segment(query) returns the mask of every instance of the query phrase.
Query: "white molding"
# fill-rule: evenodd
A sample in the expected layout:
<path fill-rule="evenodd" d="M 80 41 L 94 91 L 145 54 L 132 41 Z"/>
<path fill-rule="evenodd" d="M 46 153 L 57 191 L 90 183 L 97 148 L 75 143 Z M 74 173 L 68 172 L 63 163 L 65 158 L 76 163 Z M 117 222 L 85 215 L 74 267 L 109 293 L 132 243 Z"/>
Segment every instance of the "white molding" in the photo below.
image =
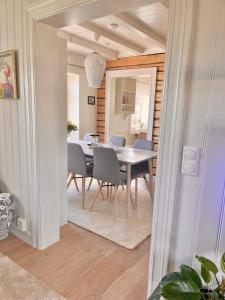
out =
<path fill-rule="evenodd" d="M 149 285 L 148 289 L 149 295 L 168 270 L 172 247 L 172 243 L 175 205 L 180 186 L 180 169 L 184 126 L 186 102 L 188 101 L 188 95 L 191 55 L 191 48 L 193 35 L 194 21 L 194 16 L 196 8 L 196 0 L 170 0 L 169 32 L 167 46 L 167 50 L 165 76 L 163 95 L 162 112 L 158 160 L 155 197 L 154 202 L 153 223 L 150 258 L 150 264 Z"/>
<path fill-rule="evenodd" d="M 109 136 L 109 129 L 110 123 L 109 125 L 110 110 L 111 88 L 112 79 L 114 78 L 123 77 L 131 77 L 141 75 L 150 75 L 151 80 L 150 99 L 149 115 L 150 117 L 148 127 L 149 125 L 148 132 L 148 137 L 152 137 L 153 124 L 154 116 L 155 94 L 156 86 L 156 80 L 157 70 L 156 66 L 151 68 L 142 68 L 132 69 L 116 70 L 106 71 L 106 86 L 105 107 L 105 125 L 106 123 L 105 132 L 105 140 L 108 140 Z"/>
<path fill-rule="evenodd" d="M 154 209 L 150 267 L 149 288 L 149 293 L 167 271 L 170 254 L 171 238 L 173 227 L 173 210 L 175 202 L 179 177 L 180 156 L 182 143 L 183 117 L 186 98 L 185 88 L 186 84 L 186 72 L 188 64 L 188 53 L 192 30 L 192 23 L 195 0 L 171 0 L 170 7 L 170 22 L 169 27 L 168 50 L 166 72 L 164 88 L 164 99 L 162 117 L 159 155 L 158 174 L 156 181 L 156 192 Z M 29 83 L 29 87 L 27 91 L 27 97 L 29 112 L 28 126 L 30 134 L 29 139 L 31 144 L 30 148 L 31 170 L 31 186 L 33 195 L 32 204 L 33 209 L 32 220 L 34 224 L 32 232 L 37 238 L 33 237 L 33 245 L 38 246 L 37 240 L 40 240 L 39 223 L 39 215 L 42 213 L 38 211 L 39 204 L 38 201 L 38 170 L 36 139 L 35 87 L 34 68 L 34 52 L 33 21 L 64 11 L 69 7 L 73 7 L 94 2 L 90 0 L 85 1 L 69 0 L 65 1 L 57 0 L 48 0 L 28 7 L 29 18 L 27 23 L 25 17 L 26 29 L 26 33 L 27 63 L 27 79 Z M 31 82 L 28 80 L 31 75 Z"/>

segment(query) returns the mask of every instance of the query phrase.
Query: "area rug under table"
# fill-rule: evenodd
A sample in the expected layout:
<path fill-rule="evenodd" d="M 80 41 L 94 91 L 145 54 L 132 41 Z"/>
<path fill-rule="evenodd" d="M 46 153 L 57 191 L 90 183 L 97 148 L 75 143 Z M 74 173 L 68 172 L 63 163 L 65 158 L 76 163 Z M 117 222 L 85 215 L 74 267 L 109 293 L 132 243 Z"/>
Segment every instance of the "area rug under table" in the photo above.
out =
<path fill-rule="evenodd" d="M 15 263 L 10 259 L 1 253 L 0 254 L 0 299 L 3 300 L 65 300 L 65 298 L 61 296 L 47 286 L 21 267 Z"/>
<path fill-rule="evenodd" d="M 130 207 L 129 210 L 129 219 L 126 218 L 126 192 L 121 189 L 119 190 L 117 195 L 118 203 L 118 214 L 116 222 L 114 222 L 112 213 L 113 209 L 113 203 L 107 199 L 102 201 L 100 197 L 92 213 L 89 208 L 97 189 L 96 183 L 92 185 L 91 191 L 87 191 L 85 197 L 85 209 L 81 209 L 81 195 L 72 186 L 68 192 L 68 220 L 73 223 L 96 234 L 114 242 L 128 249 L 134 249 L 151 234 L 152 208 L 152 202 L 144 184 L 140 180 L 141 186 L 139 187 L 138 204 L 137 212 Z"/>

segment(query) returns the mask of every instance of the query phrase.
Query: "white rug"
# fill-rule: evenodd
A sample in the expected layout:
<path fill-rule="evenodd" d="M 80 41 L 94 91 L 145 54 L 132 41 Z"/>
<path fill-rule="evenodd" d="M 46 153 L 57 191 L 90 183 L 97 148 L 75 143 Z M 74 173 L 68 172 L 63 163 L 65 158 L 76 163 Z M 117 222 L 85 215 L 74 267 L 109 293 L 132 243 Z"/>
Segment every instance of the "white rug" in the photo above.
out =
<path fill-rule="evenodd" d="M 0 253 L 0 299 L 3 300 L 65 300 L 65 298 L 61 296 L 47 286 L 21 267 L 12 261 L 12 260 Z"/>
<path fill-rule="evenodd" d="M 94 197 L 98 187 L 94 180 L 90 192 L 86 191 L 85 204 L 85 209 L 81 210 L 81 196 L 72 185 L 68 191 L 68 220 L 73 223 L 116 243 L 128 249 L 134 249 L 151 234 L 152 210 L 152 201 L 146 188 L 143 179 L 139 179 L 138 200 L 138 207 L 136 212 L 130 206 L 129 211 L 129 219 L 126 218 L 126 191 L 123 191 L 121 187 L 117 193 L 118 205 L 118 213 L 116 222 L 113 222 L 113 203 L 107 199 L 103 201 L 100 196 L 92 213 L 89 210 L 90 204 Z M 106 199 L 106 192 L 105 197 Z"/>

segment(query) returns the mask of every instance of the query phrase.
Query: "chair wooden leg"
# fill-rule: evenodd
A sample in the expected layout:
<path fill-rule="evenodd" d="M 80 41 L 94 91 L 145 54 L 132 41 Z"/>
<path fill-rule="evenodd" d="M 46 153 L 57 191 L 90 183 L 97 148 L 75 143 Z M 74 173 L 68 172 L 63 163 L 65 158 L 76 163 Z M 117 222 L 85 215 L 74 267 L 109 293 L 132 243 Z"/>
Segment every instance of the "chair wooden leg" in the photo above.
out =
<path fill-rule="evenodd" d="M 101 191 L 100 191 L 102 199 L 102 200 L 106 200 L 104 198 L 103 190 L 102 192 L 102 187 L 101 187 Z M 97 181 L 100 188 L 101 185 L 99 180 L 98 180 Z"/>
<path fill-rule="evenodd" d="M 107 198 L 109 198 L 109 187 L 108 184 L 110 183 L 107 183 Z"/>
<path fill-rule="evenodd" d="M 72 173 L 68 175 L 68 179 L 70 175 L 70 178 L 67 184 L 67 190 L 69 188 L 74 176 Z"/>
<path fill-rule="evenodd" d="M 148 181 L 146 177 L 146 175 L 144 175 L 144 178 L 146 186 L 151 197 L 152 197 L 151 192 L 150 186 Z"/>
<path fill-rule="evenodd" d="M 130 192 L 130 198 L 133 209 L 135 210 L 135 203 L 133 197 L 132 192 Z"/>
<path fill-rule="evenodd" d="M 74 183 L 76 187 L 77 191 L 78 193 L 79 191 L 79 190 L 76 178 L 76 174 L 74 174 L 73 177 Z"/>
<path fill-rule="evenodd" d="M 109 197 L 110 202 L 112 199 L 112 192 L 113 186 L 110 186 Z"/>
<path fill-rule="evenodd" d="M 135 178 L 135 207 L 137 211 L 137 202 L 138 198 L 137 200 L 138 196 L 138 178 Z"/>
<path fill-rule="evenodd" d="M 82 177 L 82 209 L 84 209 L 85 195 L 85 177 Z"/>
<path fill-rule="evenodd" d="M 116 185 L 113 198 L 113 218 L 114 222 L 116 222 L 117 212 L 117 199 L 116 195 L 118 190 L 118 188 Z"/>
<path fill-rule="evenodd" d="M 99 195 L 102 191 L 103 181 L 100 185 L 98 190 L 95 196 L 95 197 L 92 202 L 89 210 L 92 211 L 93 211 L 93 209 L 97 200 Z"/>
<path fill-rule="evenodd" d="M 88 190 L 89 191 L 92 183 L 93 181 L 93 177 L 91 177 L 91 179 L 89 183 L 87 191 Z"/>

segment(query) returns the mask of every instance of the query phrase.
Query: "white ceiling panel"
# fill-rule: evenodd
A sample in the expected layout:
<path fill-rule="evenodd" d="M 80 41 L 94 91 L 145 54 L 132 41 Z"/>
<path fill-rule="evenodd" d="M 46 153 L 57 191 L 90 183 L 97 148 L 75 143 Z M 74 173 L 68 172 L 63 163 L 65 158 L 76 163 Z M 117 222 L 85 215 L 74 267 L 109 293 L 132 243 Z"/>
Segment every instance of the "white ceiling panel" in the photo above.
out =
<path fill-rule="evenodd" d="M 168 10 L 166 6 L 159 2 L 153 4 L 126 11 L 121 15 L 126 17 L 124 18 L 117 15 L 111 15 L 92 20 L 88 23 L 96 28 L 102 30 L 108 34 L 101 35 L 97 41 L 95 42 L 92 28 L 85 28 L 85 23 L 78 25 L 71 25 L 60 29 L 71 34 L 74 34 L 79 37 L 96 43 L 100 45 L 111 49 L 118 52 L 118 57 L 123 57 L 144 54 L 152 54 L 165 52 L 165 48 L 168 23 Z M 90 49 L 86 49 L 77 45 L 73 45 L 70 41 L 68 44 L 68 49 L 83 55 L 87 55 L 92 52 Z M 128 47 L 130 43 L 119 43 L 117 39 L 113 39 L 115 35 L 121 39 L 137 46 L 136 48 Z M 119 25 L 113 29 L 109 27 L 112 23 Z M 163 42 L 159 44 L 157 38 Z M 149 32 L 154 34 L 152 35 L 147 33 Z M 138 27 L 134 25 L 138 23 Z M 144 27 L 145 30 L 140 30 Z M 137 47 L 139 51 L 135 50 Z M 129 23 L 127 17 L 130 22 Z"/>

